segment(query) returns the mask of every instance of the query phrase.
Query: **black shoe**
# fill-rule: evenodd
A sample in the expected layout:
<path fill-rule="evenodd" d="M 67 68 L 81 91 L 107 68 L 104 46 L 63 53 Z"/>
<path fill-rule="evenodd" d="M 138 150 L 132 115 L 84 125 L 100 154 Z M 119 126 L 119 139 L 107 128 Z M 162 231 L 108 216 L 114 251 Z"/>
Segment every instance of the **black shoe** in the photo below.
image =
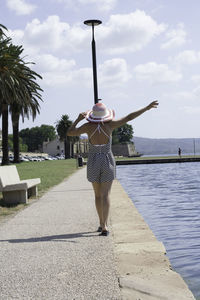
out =
<path fill-rule="evenodd" d="M 97 230 L 97 232 L 102 232 L 102 227 L 100 225 Z"/>
<path fill-rule="evenodd" d="M 101 236 L 108 236 L 109 235 L 109 231 L 107 230 L 103 230 L 100 235 Z"/>

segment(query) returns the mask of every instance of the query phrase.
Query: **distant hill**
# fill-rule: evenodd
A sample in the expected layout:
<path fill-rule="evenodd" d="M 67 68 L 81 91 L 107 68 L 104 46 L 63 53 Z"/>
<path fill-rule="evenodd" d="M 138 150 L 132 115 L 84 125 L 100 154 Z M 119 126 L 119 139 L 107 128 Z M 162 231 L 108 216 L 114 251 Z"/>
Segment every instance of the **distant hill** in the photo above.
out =
<path fill-rule="evenodd" d="M 148 138 L 134 137 L 133 140 L 135 145 L 136 151 L 137 151 L 142 154 L 150 154 L 154 155 L 159 154 L 177 154 L 179 146 L 182 150 L 182 155 L 189 153 L 193 154 L 194 152 L 194 140 L 195 142 L 195 150 L 196 154 L 200 152 L 200 138 L 194 138 L 196 139 L 190 138 L 182 138 L 178 139 L 174 138 L 164 139 L 166 138 L 160 139 L 154 139 Z"/>

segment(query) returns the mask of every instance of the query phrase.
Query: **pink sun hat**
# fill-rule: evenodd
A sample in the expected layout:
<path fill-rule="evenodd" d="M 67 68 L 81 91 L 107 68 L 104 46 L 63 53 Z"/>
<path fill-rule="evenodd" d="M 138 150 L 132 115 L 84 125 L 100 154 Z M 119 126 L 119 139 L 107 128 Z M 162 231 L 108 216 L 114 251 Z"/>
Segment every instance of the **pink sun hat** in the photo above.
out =
<path fill-rule="evenodd" d="M 95 122 L 93 123 L 102 122 L 106 122 L 110 121 L 114 118 L 115 114 L 114 110 L 108 109 L 104 103 L 97 103 L 93 106 L 92 110 L 90 110 L 87 112 L 86 119 L 87 120 L 90 122 Z"/>

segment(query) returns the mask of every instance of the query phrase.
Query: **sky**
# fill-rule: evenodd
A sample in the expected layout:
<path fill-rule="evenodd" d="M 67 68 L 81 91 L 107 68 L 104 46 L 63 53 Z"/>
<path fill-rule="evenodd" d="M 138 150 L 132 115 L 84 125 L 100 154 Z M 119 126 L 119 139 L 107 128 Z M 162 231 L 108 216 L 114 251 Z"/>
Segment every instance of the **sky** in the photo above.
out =
<path fill-rule="evenodd" d="M 200 55 L 199 20 L 200 0 L 64 0 L 0 0 L 0 23 L 6 26 L 9 30 L 8 34 L 16 45 L 23 45 L 25 60 L 36 64 L 30 66 L 44 78 L 38 81 L 43 90 L 40 113 L 33 122 L 31 118 L 20 123 L 20 129 L 37 126 L 44 124 L 55 126 L 56 122 L 65 114 L 69 115 L 71 120 L 75 120 L 79 113 L 91 109 L 94 103 L 92 69 L 91 28 L 82 23 L 88 19 L 98 19 L 102 21 L 101 25 L 95 27 L 95 35 L 97 59 L 98 95 L 107 106 L 115 110 L 116 119 L 120 118 L 147 105 L 154 100 L 159 100 L 159 107 L 146 112 L 141 116 L 128 123 L 133 126 L 135 136 L 151 138 L 200 138 L 199 128 L 200 122 Z"/>

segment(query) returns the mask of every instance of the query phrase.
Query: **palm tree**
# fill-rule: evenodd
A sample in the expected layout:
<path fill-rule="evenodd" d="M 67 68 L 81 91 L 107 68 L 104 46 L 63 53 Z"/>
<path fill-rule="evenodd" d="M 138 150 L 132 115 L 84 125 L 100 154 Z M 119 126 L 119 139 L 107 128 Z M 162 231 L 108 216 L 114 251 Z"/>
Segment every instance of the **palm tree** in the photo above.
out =
<path fill-rule="evenodd" d="M 1 90 L 0 91 L 0 117 L 4 111 L 4 119 L 2 116 L 2 137 L 4 131 L 4 137 L 2 140 L 2 147 L 4 150 L 4 151 L 8 152 L 8 135 L 9 134 L 5 135 L 5 132 L 8 132 L 8 113 L 7 104 L 6 106 L 3 102 L 3 96 Z M 10 39 L 8 38 L 3 38 L 5 37 L 4 30 L 7 30 L 7 28 L 1 24 L 0 25 L 0 88 L 1 86 L 2 77 L 1 74 L 4 70 L 5 66 L 2 66 L 1 59 L 2 61 L 3 54 L 2 56 L 2 51 L 7 45 L 10 41 Z"/>
<path fill-rule="evenodd" d="M 2 117 L 2 145 L 3 153 L 2 164 L 9 164 L 8 149 L 8 107 L 12 101 L 18 101 L 15 88 L 19 83 L 14 75 L 16 66 L 19 61 L 19 56 L 21 52 L 21 47 L 17 47 L 10 44 L 11 40 L 5 36 L 2 29 L 0 31 L 0 109 Z"/>
<path fill-rule="evenodd" d="M 19 163 L 20 162 L 19 153 L 19 121 L 20 115 L 22 116 L 22 120 L 24 121 L 24 117 L 25 115 L 28 119 L 30 114 L 31 116 L 32 114 L 33 122 L 38 112 L 39 113 L 40 112 L 39 107 L 40 109 L 39 103 L 36 101 L 32 101 L 27 105 L 23 106 L 16 103 L 14 103 L 11 105 L 10 106 L 10 110 L 12 122 L 13 132 L 13 146 L 14 158 L 13 162 L 15 163 Z"/>
<path fill-rule="evenodd" d="M 13 119 L 15 130 L 15 134 L 19 135 L 18 134 L 16 126 L 18 126 L 20 113 L 22 116 L 32 111 L 34 117 L 34 112 L 39 112 L 38 99 L 42 100 L 39 91 L 43 91 L 40 87 L 36 82 L 36 78 L 40 78 L 42 77 L 32 70 L 27 65 L 31 63 L 26 63 L 20 57 L 23 51 L 22 46 L 16 46 L 11 43 L 11 39 L 6 37 L 1 28 L 6 29 L 4 26 L 0 25 L 0 109 L 2 116 L 2 144 L 3 152 L 2 165 L 9 164 L 8 149 L 8 114 L 9 106 L 11 111 L 13 111 L 12 119 Z M 17 137 L 15 144 L 18 144 Z M 17 159 L 17 153 L 18 149 L 16 152 L 16 161 Z M 35 103 L 36 107 L 33 108 Z"/>
<path fill-rule="evenodd" d="M 67 131 L 71 125 L 72 123 L 71 119 L 70 121 L 68 115 L 62 115 L 60 120 L 56 123 L 56 129 L 61 141 L 64 141 L 64 147 L 65 159 L 72 157 L 73 157 L 73 154 L 70 148 L 70 142 L 72 142 L 72 144 L 76 141 L 80 139 L 76 137 L 67 137 Z M 73 149 L 73 146 L 72 147 Z"/>
<path fill-rule="evenodd" d="M 10 105 L 10 110 L 12 118 L 13 132 L 13 138 L 14 158 L 14 162 L 17 163 L 19 162 L 19 122 L 20 114 L 22 117 L 23 122 L 24 120 L 25 115 L 28 119 L 31 114 L 34 122 L 34 120 L 37 114 L 38 113 L 40 112 L 40 106 L 38 100 L 42 100 L 41 96 L 38 91 L 42 91 L 42 90 L 36 82 L 37 77 L 41 79 L 42 77 L 28 67 L 26 65 L 30 63 L 24 63 L 21 67 L 21 73 L 20 77 L 22 82 L 22 85 L 24 85 L 24 89 L 26 92 L 25 96 L 24 94 L 23 102 L 19 104 L 15 102 Z"/>

